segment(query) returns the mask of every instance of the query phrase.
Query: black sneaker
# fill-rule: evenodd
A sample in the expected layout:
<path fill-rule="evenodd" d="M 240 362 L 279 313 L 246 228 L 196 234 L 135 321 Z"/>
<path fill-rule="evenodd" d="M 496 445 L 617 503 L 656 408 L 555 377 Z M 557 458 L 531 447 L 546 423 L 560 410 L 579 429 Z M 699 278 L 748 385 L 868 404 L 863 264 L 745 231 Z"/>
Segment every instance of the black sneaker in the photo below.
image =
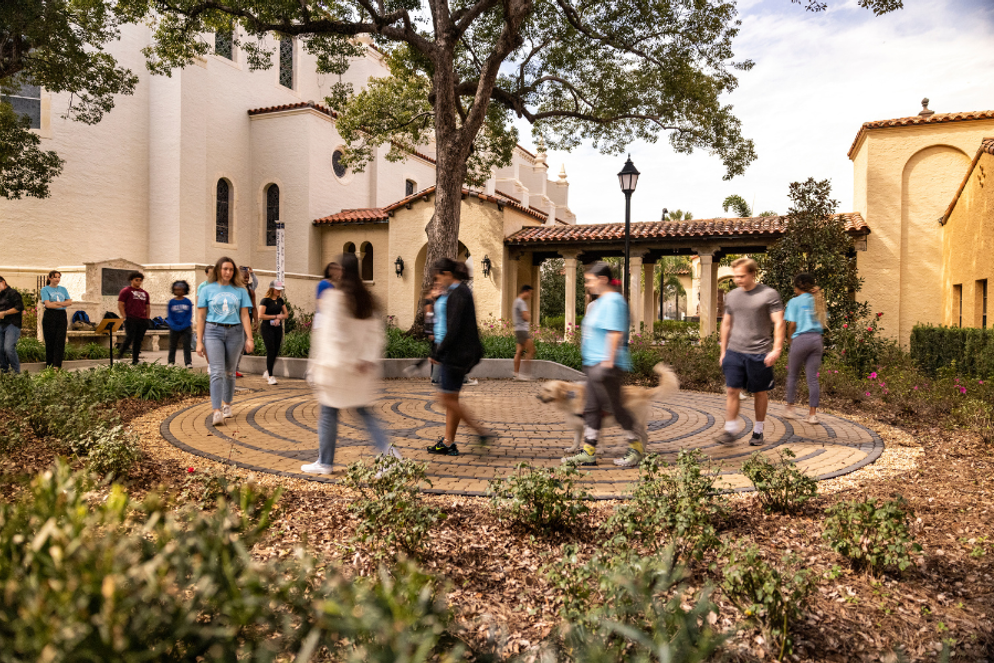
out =
<path fill-rule="evenodd" d="M 714 440 L 719 444 L 727 446 L 734 444 L 737 435 L 731 433 L 727 431 L 722 431 Z"/>
<path fill-rule="evenodd" d="M 436 444 L 427 448 L 428 454 L 447 455 L 455 456 L 459 454 L 456 444 L 449 445 L 445 445 L 444 440 L 440 438 L 436 443 Z"/>
<path fill-rule="evenodd" d="M 753 432 L 749 445 L 754 446 L 764 446 L 764 438 L 763 433 L 759 433 Z"/>
<path fill-rule="evenodd" d="M 482 447 L 486 447 L 492 444 L 496 440 L 497 436 L 492 432 L 485 433 L 487 434 L 477 436 L 477 441 L 478 445 Z"/>

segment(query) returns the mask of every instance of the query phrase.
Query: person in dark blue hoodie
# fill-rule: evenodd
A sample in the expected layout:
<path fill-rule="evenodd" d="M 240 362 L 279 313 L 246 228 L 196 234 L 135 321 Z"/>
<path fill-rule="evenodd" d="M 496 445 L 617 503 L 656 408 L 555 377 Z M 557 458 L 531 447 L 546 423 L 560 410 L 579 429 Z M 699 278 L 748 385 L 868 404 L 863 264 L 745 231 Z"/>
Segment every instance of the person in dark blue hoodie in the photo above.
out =
<path fill-rule="evenodd" d="M 192 368 L 192 328 L 193 304 L 187 297 L 190 290 L 189 284 L 184 280 L 173 282 L 172 290 L 175 297 L 168 302 L 166 322 L 170 330 L 170 338 L 168 356 L 168 364 L 174 364 L 177 348 L 182 339 L 183 345 L 184 361 L 186 368 Z"/>

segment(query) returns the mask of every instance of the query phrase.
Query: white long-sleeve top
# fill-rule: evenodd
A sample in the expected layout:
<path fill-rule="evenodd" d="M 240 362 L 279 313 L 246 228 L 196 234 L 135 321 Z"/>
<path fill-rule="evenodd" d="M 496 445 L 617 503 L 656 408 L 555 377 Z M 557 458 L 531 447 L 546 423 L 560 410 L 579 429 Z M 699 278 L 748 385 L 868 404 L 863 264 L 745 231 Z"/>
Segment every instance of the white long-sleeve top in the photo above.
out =
<path fill-rule="evenodd" d="M 313 330 L 308 367 L 308 379 L 319 402 L 323 405 L 338 408 L 362 407 L 371 404 L 378 396 L 385 343 L 384 321 L 376 314 L 365 320 L 358 320 L 349 312 L 344 293 L 330 288 L 323 293 L 317 308 L 321 318 L 321 325 Z M 369 370 L 360 373 L 360 366 L 373 364 Z"/>

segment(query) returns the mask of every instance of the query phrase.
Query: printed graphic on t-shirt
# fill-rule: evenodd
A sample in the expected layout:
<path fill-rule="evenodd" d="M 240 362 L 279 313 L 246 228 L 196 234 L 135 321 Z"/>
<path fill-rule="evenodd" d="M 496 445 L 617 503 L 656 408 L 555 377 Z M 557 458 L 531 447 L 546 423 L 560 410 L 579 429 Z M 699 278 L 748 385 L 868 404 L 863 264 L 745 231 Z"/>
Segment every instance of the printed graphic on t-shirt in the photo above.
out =
<path fill-rule="evenodd" d="M 138 290 L 131 290 L 131 297 L 136 300 L 142 301 L 146 301 L 147 299 L 145 292 Z"/>
<path fill-rule="evenodd" d="M 214 294 L 209 303 L 210 310 L 217 316 L 223 318 L 239 310 L 240 300 L 239 296 L 235 293 L 222 291 Z"/>

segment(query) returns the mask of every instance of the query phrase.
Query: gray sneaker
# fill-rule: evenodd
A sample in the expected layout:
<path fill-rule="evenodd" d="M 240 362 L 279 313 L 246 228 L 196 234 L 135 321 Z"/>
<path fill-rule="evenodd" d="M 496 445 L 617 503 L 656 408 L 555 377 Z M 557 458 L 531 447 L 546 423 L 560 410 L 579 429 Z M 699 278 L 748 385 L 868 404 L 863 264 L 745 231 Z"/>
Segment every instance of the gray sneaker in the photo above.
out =
<path fill-rule="evenodd" d="M 719 444 L 728 446 L 734 443 L 736 438 L 736 435 L 727 431 L 728 430 L 723 430 L 714 440 Z"/>

